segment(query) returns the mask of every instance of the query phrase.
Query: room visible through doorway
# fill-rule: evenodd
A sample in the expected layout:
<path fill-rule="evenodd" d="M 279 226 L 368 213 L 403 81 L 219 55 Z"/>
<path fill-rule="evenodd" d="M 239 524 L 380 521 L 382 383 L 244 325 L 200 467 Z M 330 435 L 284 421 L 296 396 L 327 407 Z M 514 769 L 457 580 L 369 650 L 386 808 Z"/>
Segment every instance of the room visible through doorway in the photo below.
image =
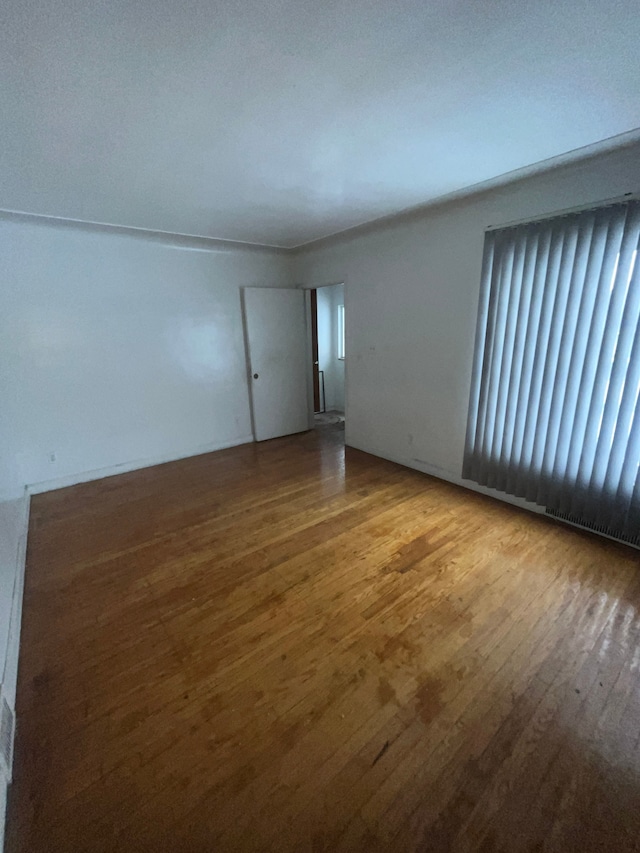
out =
<path fill-rule="evenodd" d="M 344 284 L 330 285 L 311 291 L 313 366 L 314 428 L 344 428 L 345 416 L 345 333 Z"/>

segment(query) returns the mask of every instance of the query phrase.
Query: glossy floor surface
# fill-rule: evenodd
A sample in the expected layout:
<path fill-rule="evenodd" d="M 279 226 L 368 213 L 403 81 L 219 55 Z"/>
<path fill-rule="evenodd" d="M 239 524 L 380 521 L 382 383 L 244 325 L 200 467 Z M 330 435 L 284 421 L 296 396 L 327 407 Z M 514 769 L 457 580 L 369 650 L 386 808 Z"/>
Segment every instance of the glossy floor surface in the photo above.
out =
<path fill-rule="evenodd" d="M 638 553 L 343 446 L 341 430 L 329 427 L 311 433 L 211 454 L 38 496 L 32 502 L 19 689 L 17 754 L 8 830 L 9 853 L 288 851 L 633 851 L 640 845 L 640 577 Z"/>

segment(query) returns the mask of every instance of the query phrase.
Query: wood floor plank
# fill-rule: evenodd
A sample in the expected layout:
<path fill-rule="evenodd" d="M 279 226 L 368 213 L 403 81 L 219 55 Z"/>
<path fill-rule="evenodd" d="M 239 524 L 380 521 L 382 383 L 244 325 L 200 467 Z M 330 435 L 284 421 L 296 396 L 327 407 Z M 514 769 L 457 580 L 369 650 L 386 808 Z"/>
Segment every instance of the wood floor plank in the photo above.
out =
<path fill-rule="evenodd" d="M 192 458 L 34 497 L 30 522 L 18 696 L 18 731 L 7 835 L 8 853 L 74 853 L 256 851 L 555 851 L 640 851 L 640 560 L 634 551 L 343 446 L 340 429 L 327 427 L 310 433 Z"/>

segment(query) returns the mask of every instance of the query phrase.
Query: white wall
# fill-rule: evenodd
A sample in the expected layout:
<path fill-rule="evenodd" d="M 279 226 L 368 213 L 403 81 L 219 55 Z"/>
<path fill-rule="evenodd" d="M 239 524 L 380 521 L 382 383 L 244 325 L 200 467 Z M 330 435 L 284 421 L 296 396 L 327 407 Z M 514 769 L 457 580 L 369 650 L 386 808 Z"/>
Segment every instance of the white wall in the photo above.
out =
<path fill-rule="evenodd" d="M 318 347 L 319 369 L 324 371 L 325 396 L 326 410 L 344 411 L 344 362 L 338 358 L 338 333 L 337 316 L 338 306 L 344 304 L 344 287 L 340 284 L 317 289 L 318 335 Z"/>
<path fill-rule="evenodd" d="M 0 223 L 1 288 L 0 293 L 0 496 L 11 497 L 20 494 L 25 484 L 73 482 L 117 466 L 137 467 L 147 461 L 175 458 L 251 440 L 251 432 L 239 287 L 247 285 L 288 286 L 291 282 L 291 258 L 274 251 L 222 247 L 214 251 L 189 248 L 124 235 L 4 221 Z"/>
<path fill-rule="evenodd" d="M 346 441 L 350 445 L 459 482 L 461 472 L 485 226 L 526 218 L 640 191 L 640 146 L 634 146 L 428 210 L 421 214 L 337 238 L 298 252 L 296 278 L 307 288 L 344 280 L 347 324 L 347 406 Z"/>
<path fill-rule="evenodd" d="M 35 222 L 4 220 L 0 222 L 0 654 L 2 690 L 12 708 L 15 704 L 28 506 L 25 485 L 47 488 L 252 440 L 240 296 L 241 286 L 291 286 L 292 259 L 280 252 L 180 240 L 173 243 L 106 230 L 86 230 Z M 7 781 L 0 775 L 0 850 Z"/>

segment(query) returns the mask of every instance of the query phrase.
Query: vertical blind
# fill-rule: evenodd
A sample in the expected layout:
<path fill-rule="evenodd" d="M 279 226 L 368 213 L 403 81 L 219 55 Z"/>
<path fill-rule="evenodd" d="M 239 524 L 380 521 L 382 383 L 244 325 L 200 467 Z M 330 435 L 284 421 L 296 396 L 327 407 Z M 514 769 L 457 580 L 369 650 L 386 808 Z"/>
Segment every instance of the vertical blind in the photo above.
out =
<path fill-rule="evenodd" d="M 629 202 L 486 232 L 473 372 L 463 470 L 463 478 L 527 500 L 579 522 L 640 545 L 640 413 L 637 406 L 640 387 L 640 262 L 636 262 L 640 236 L 640 201 Z"/>

